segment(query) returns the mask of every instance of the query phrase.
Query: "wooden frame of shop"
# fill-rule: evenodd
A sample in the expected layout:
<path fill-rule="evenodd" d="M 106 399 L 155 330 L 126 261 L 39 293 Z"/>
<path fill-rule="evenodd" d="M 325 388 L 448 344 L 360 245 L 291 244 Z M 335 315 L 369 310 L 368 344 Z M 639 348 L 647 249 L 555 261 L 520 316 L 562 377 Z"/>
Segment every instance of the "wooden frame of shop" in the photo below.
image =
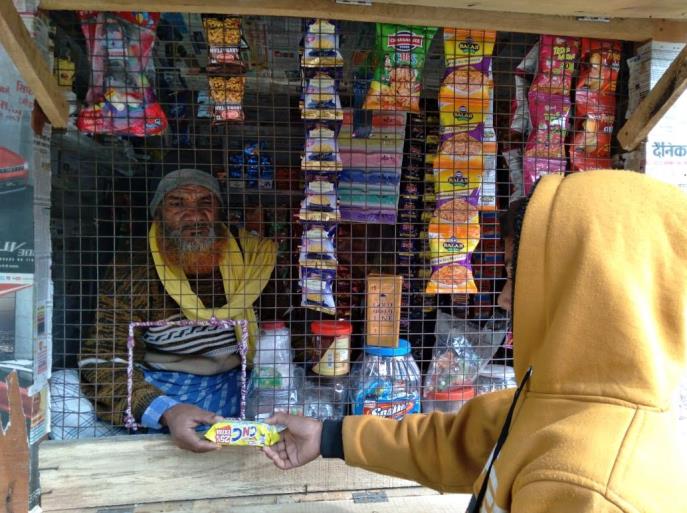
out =
<path fill-rule="evenodd" d="M 177 449 L 167 437 L 150 435 L 71 442 L 45 442 L 41 445 L 40 466 L 43 510 L 47 512 L 131 513 L 185 511 L 206 512 L 225 510 L 244 512 L 395 511 L 459 511 L 466 506 L 465 496 L 442 496 L 409 482 L 350 468 L 338 461 L 321 461 L 288 473 L 277 471 L 260 452 L 230 447 L 213 454 L 194 455 Z M 640 6 L 629 0 L 557 2 L 550 3 L 528 0 L 246 0 L 43 0 L 40 7 L 47 10 L 135 10 L 170 12 L 207 12 L 246 15 L 321 17 L 359 21 L 393 22 L 517 32 L 543 33 L 617 39 L 639 42 L 651 40 L 687 42 L 687 3 L 683 0 L 656 0 Z M 67 126 L 67 102 L 10 0 L 0 1 L 0 41 L 33 91 L 45 115 L 56 129 Z M 625 150 L 634 150 L 687 87 L 687 52 L 685 48 L 617 135 Z"/>

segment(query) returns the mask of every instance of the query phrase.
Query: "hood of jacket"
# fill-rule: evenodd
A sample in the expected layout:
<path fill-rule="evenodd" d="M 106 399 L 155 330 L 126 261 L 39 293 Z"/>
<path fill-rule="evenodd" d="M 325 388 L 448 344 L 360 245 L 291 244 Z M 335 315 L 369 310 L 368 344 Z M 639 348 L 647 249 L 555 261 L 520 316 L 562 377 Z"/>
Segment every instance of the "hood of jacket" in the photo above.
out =
<path fill-rule="evenodd" d="M 685 370 L 687 353 L 687 195 L 675 187 L 636 173 L 620 171 L 595 171 L 564 176 L 545 176 L 537 187 L 526 210 L 518 253 L 514 295 L 514 355 L 516 375 L 520 381 L 528 367 L 534 368 L 529 391 L 570 396 L 612 398 L 648 407 L 668 409 L 675 389 Z"/>

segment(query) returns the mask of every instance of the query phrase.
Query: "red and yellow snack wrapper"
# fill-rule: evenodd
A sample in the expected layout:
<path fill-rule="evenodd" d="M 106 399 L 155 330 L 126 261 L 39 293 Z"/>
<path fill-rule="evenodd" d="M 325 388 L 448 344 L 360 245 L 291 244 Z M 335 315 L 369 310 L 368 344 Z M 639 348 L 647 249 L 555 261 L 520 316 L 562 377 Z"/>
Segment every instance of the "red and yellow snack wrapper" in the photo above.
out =
<path fill-rule="evenodd" d="M 205 434 L 205 438 L 217 444 L 231 446 L 256 446 L 261 447 L 275 445 L 280 439 L 279 429 L 277 426 L 259 422 L 232 419 L 228 419 L 214 424 Z"/>

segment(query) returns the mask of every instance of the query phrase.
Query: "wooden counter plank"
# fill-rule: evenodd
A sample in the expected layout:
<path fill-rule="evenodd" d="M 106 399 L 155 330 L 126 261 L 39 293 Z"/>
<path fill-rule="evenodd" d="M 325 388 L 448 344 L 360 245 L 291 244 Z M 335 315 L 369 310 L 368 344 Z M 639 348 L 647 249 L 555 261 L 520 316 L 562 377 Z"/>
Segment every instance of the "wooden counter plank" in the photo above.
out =
<path fill-rule="evenodd" d="M 224 448 L 216 453 L 196 454 L 183 451 L 175 447 L 167 436 L 159 435 L 116 437 L 91 441 L 61 442 L 45 442 L 40 447 L 40 465 L 43 509 L 47 511 L 62 510 L 76 507 L 89 508 L 162 502 L 247 496 L 271 495 L 407 487 L 417 487 L 416 483 L 380 475 L 347 466 L 340 460 L 318 460 L 307 466 L 288 472 L 278 471 L 257 448 L 239 447 Z"/>
<path fill-rule="evenodd" d="M 219 511 L 239 511 L 238 508 L 253 508 L 261 512 L 267 507 L 275 507 L 280 512 L 285 506 L 296 507 L 301 506 L 306 503 L 318 503 L 326 513 L 331 511 L 325 507 L 332 504 L 352 502 L 353 491 L 346 492 L 320 492 L 304 494 L 266 495 L 211 499 L 202 499 L 187 501 L 172 501 L 106 508 L 112 513 L 166 513 L 192 512 L 197 513 L 215 513 Z M 421 487 L 384 489 L 384 494 L 390 502 L 405 498 L 421 497 L 430 499 L 439 495 L 437 492 Z M 75 505 L 72 509 L 54 510 L 43 509 L 45 513 L 104 513 L 103 508 L 82 508 Z M 452 495 L 452 505 L 456 506 L 464 501 L 467 505 L 470 496 L 464 495 Z M 460 511 L 465 508 L 459 509 L 453 511 Z M 426 504 L 432 505 L 433 501 Z"/>

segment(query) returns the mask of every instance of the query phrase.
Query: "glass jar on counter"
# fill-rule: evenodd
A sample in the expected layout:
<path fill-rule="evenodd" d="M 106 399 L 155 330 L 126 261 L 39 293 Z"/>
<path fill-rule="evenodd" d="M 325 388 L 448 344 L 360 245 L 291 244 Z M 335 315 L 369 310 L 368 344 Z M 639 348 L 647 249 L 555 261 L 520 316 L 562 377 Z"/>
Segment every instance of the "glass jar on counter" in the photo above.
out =
<path fill-rule="evenodd" d="M 311 323 L 312 341 L 310 349 L 312 366 L 311 370 L 318 375 L 327 376 L 343 376 L 349 374 L 350 368 L 350 341 L 352 330 L 351 322 L 341 321 L 322 320 Z"/>
<path fill-rule="evenodd" d="M 415 361 L 410 353 L 411 349 L 409 342 L 401 338 L 397 348 L 370 346 L 364 346 L 364 352 L 355 364 L 351 377 L 351 399 L 353 414 L 360 415 L 373 415 L 387 417 L 398 420 L 402 419 L 405 415 L 420 412 L 420 371 Z"/>

